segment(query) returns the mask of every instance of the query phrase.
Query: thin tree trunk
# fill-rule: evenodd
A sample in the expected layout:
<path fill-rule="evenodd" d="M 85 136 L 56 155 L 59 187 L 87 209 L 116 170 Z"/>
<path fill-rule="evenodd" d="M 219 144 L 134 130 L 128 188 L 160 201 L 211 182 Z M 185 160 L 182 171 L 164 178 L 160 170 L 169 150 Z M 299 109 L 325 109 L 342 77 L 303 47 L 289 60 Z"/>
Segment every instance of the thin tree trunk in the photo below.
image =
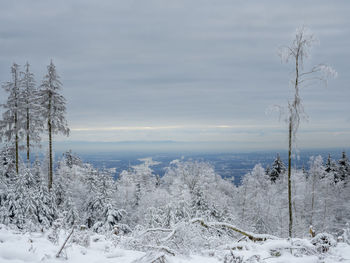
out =
<path fill-rule="evenodd" d="M 56 255 L 56 257 L 57 259 L 60 255 L 65 246 L 69 239 L 72 235 L 74 231 L 74 225 L 71 231 L 62 245 L 60 249 Z"/>
<path fill-rule="evenodd" d="M 299 97 L 298 93 L 299 83 L 299 62 L 298 64 L 300 47 L 299 46 L 296 56 L 296 63 L 295 67 L 296 71 L 295 88 L 295 96 L 294 101 L 290 109 L 289 126 L 289 141 L 288 162 L 288 190 L 289 222 L 289 237 L 292 237 L 293 223 L 292 202 L 291 180 L 291 160 L 292 146 L 293 126 L 298 126 L 300 121 L 296 121 L 296 123 L 293 123 L 293 116 L 294 114 L 297 119 L 299 119 L 299 112 L 297 107 L 299 103 Z M 292 111 L 294 110 L 295 112 Z"/>
<path fill-rule="evenodd" d="M 48 185 L 49 191 L 52 187 L 53 179 L 53 175 L 52 158 L 52 133 L 51 116 L 51 94 L 49 94 L 49 112 L 48 123 L 49 141 L 49 180 Z"/>
<path fill-rule="evenodd" d="M 310 224 L 312 227 L 313 223 L 314 208 L 315 196 L 315 183 L 316 177 L 315 179 L 316 175 L 314 173 L 313 175 L 312 191 L 311 209 L 311 215 Z"/>
<path fill-rule="evenodd" d="M 19 157 L 18 150 L 19 152 L 18 145 L 18 140 L 19 142 L 17 127 L 17 112 L 15 115 L 15 125 L 16 129 L 15 142 L 16 160 L 16 172 L 18 176 L 19 170 Z"/>
<path fill-rule="evenodd" d="M 16 157 L 15 155 L 16 161 L 16 173 L 18 176 L 19 170 L 19 158 L 18 153 L 19 149 L 18 144 L 19 139 L 18 136 L 18 110 L 17 95 L 18 95 L 16 91 L 15 94 L 15 109 L 16 107 L 14 119 L 15 135 L 15 151 Z M 14 87 L 17 92 L 17 71 L 16 69 L 15 76 Z"/>
<path fill-rule="evenodd" d="M 322 226 L 322 231 L 326 231 L 325 230 L 326 223 L 325 223 L 328 211 L 327 209 L 328 205 L 327 202 L 329 186 L 327 182 L 326 184 L 326 195 L 324 197 L 324 206 Z"/>
<path fill-rule="evenodd" d="M 52 132 L 51 123 L 49 119 L 48 123 L 49 135 L 49 186 L 48 184 L 49 190 L 52 188 L 53 178 L 52 159 Z"/>
<path fill-rule="evenodd" d="M 27 107 L 27 128 L 26 126 L 27 132 L 27 139 L 26 137 L 27 141 L 27 162 L 29 168 L 30 165 L 30 141 L 29 130 L 30 126 L 29 119 L 30 121 L 29 114 L 29 110 Z"/>
<path fill-rule="evenodd" d="M 30 87 L 29 79 L 26 79 L 26 135 L 27 153 L 27 166 L 29 169 L 30 165 L 30 119 L 29 101 Z M 25 66 L 26 66 L 26 73 L 29 77 L 29 66 L 28 61 Z"/>
<path fill-rule="evenodd" d="M 242 207 L 242 214 L 241 223 L 243 223 L 245 218 L 245 213 L 246 193 L 247 187 L 245 184 L 244 189 L 244 197 Z"/>
<path fill-rule="evenodd" d="M 291 187 L 291 161 L 292 143 L 292 119 L 290 116 L 289 123 L 289 142 L 288 161 L 288 194 L 289 212 L 289 237 L 292 237 L 292 229 L 293 223 L 292 210 L 292 206 Z"/>

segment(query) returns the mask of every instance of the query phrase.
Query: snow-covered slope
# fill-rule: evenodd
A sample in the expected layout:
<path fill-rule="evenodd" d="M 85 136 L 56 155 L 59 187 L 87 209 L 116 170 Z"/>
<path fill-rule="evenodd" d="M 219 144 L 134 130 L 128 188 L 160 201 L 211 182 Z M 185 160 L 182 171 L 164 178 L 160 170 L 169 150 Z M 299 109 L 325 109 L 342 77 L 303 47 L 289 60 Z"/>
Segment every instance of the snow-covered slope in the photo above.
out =
<path fill-rule="evenodd" d="M 315 252 L 315 248 L 307 239 L 297 239 L 293 240 L 293 250 L 291 255 L 291 241 L 285 240 L 272 240 L 260 243 L 256 243 L 249 241 L 245 241 L 231 244 L 217 251 L 204 252 L 203 255 L 195 255 L 185 256 L 179 255 L 173 256 L 154 251 L 145 252 L 126 250 L 118 247 L 112 239 L 108 239 L 101 235 L 92 235 L 90 245 L 85 247 L 70 241 L 58 259 L 56 255 L 65 239 L 68 234 L 61 231 L 57 245 L 48 240 L 48 233 L 28 233 L 24 234 L 16 230 L 10 229 L 4 225 L 0 225 L 0 263 L 7 263 L 38 262 L 72 262 L 76 263 L 81 262 L 87 263 L 108 262 L 121 262 L 125 263 L 132 262 L 151 262 L 155 258 L 163 255 L 164 262 L 183 263 L 189 262 L 194 263 L 237 262 L 282 262 L 286 263 L 305 262 L 345 262 L 350 261 L 350 246 L 345 243 L 338 243 L 336 247 L 331 248 L 329 252 L 323 254 Z"/>
<path fill-rule="evenodd" d="M 78 263 L 82 262 L 86 263 L 111 262 L 120 262 L 127 263 L 143 257 L 147 255 L 147 252 L 134 251 L 122 249 L 114 246 L 112 240 L 106 240 L 105 236 L 97 235 L 92 236 L 90 246 L 87 248 L 74 243 L 68 243 L 62 254 L 59 258 L 55 257 L 65 239 L 68 233 L 60 233 L 59 244 L 54 244 L 48 240 L 47 233 L 28 233 L 24 234 L 15 230 L 11 230 L 4 225 L 0 225 L 0 263 L 43 262 L 63 262 L 61 261 Z M 170 259 L 173 262 L 206 262 L 211 263 L 218 262 L 218 260 L 211 258 L 207 258 L 199 256 L 195 256 L 187 258 L 179 257 L 174 257 Z M 163 255 L 160 253 L 155 253 L 154 256 Z"/>

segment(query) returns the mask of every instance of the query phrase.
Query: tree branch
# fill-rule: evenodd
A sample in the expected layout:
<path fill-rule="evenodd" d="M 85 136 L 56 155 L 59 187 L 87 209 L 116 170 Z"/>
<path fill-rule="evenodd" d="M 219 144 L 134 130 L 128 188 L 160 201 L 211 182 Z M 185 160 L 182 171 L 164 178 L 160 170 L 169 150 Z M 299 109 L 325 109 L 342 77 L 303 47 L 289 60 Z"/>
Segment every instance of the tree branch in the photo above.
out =
<path fill-rule="evenodd" d="M 190 220 L 189 224 L 194 224 L 198 223 L 203 227 L 208 228 L 212 228 L 218 230 L 218 228 L 224 228 L 237 232 L 253 241 L 264 241 L 268 239 L 277 239 L 277 237 L 271 235 L 261 234 L 256 234 L 242 230 L 230 224 L 222 222 L 206 222 L 202 219 L 200 218 L 197 218 Z M 140 235 L 143 235 L 150 232 L 171 232 L 166 237 L 160 240 L 161 242 L 165 242 L 171 239 L 175 234 L 178 228 L 176 225 L 174 229 L 170 229 L 156 228 L 148 229 Z"/>
<path fill-rule="evenodd" d="M 241 234 L 248 237 L 250 240 L 255 241 L 264 241 L 268 239 L 278 239 L 274 236 L 270 235 L 261 235 L 248 232 L 242 230 L 230 224 L 222 222 L 206 222 L 202 219 L 198 218 L 200 219 L 194 219 L 190 222 L 193 223 L 200 223 L 200 225 L 206 228 L 213 227 L 223 227 L 232 230 Z"/>

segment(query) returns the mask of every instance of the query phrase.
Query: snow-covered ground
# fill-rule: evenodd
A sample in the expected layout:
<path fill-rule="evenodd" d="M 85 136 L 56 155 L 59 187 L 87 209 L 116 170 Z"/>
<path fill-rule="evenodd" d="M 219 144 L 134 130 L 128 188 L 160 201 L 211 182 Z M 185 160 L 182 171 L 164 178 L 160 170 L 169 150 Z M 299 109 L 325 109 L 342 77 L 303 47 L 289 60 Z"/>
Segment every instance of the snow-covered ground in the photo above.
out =
<path fill-rule="evenodd" d="M 104 236 L 98 235 L 94 235 L 90 237 L 90 244 L 88 248 L 77 244 L 69 242 L 59 258 L 55 258 L 68 233 L 61 232 L 59 240 L 57 244 L 53 244 L 48 238 L 48 233 L 28 233 L 24 234 L 18 231 L 10 229 L 4 225 L 0 225 L 0 263 L 46 262 L 80 262 L 89 263 L 112 262 L 152 262 L 152 258 L 163 254 L 160 252 L 142 252 L 122 249 L 111 240 L 107 240 Z M 202 255 L 178 256 L 165 255 L 165 262 L 181 263 L 204 263 L 227 262 L 276 262 L 286 263 L 290 262 L 294 263 L 303 262 L 307 263 L 320 262 L 330 263 L 333 262 L 350 262 L 350 246 L 345 243 L 339 243 L 327 253 L 321 254 L 314 253 L 315 249 L 307 239 L 297 239 L 293 240 L 293 248 L 292 255 L 290 249 L 291 245 L 290 241 L 281 239 L 282 240 L 272 240 L 260 243 L 256 243 L 249 241 L 234 243 L 217 251 L 206 252 Z"/>
<path fill-rule="evenodd" d="M 43 262 L 64 262 L 84 263 L 119 262 L 128 263 L 146 256 L 147 252 L 134 251 L 122 249 L 114 246 L 112 241 L 106 239 L 102 236 L 99 235 L 91 236 L 91 242 L 88 248 L 72 243 L 68 243 L 62 254 L 58 259 L 56 255 L 63 243 L 68 233 L 61 233 L 59 244 L 54 245 L 53 243 L 48 240 L 46 233 L 28 233 L 24 234 L 18 231 L 8 229 L 5 225 L 0 225 L 0 263 Z M 219 261 L 214 258 L 208 258 L 200 256 L 182 257 L 171 257 L 170 261 L 175 263 L 180 262 L 189 262 L 198 263 L 203 262 L 214 263 Z"/>

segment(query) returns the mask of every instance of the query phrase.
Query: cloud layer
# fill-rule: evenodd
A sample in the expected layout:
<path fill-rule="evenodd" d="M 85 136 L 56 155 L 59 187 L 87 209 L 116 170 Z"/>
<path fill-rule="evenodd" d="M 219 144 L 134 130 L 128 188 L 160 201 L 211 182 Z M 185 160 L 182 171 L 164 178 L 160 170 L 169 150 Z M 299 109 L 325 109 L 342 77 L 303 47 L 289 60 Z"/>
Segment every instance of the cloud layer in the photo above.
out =
<path fill-rule="evenodd" d="M 281 64 L 276 52 L 280 46 L 291 42 L 295 28 L 303 24 L 308 25 L 320 40 L 320 45 L 316 46 L 306 67 L 315 63 L 329 63 L 338 71 L 339 77 L 329 83 L 329 88 L 313 86 L 302 90 L 305 107 L 310 119 L 308 124 L 302 124 L 301 135 L 323 127 L 315 136 L 326 146 L 334 146 L 333 133 L 343 134 L 337 143 L 341 145 L 343 138 L 350 142 L 349 101 L 350 21 L 348 17 L 350 1 L 262 1 L 233 1 L 229 0 L 207 1 L 192 0 L 164 1 L 159 0 L 103 1 L 78 0 L 68 1 L 1 1 L 0 18 L 0 82 L 6 81 L 10 78 L 9 67 L 13 61 L 23 65 L 28 59 L 39 83 L 49 61 L 53 57 L 64 86 L 64 93 L 68 102 L 68 119 L 72 129 L 71 140 L 117 141 L 124 140 L 180 140 L 217 141 L 234 140 L 236 132 L 242 135 L 236 140 L 253 141 L 262 148 L 280 129 L 268 127 L 285 127 L 275 117 L 266 115 L 266 109 L 271 105 L 277 104 L 286 105 L 291 93 L 288 83 L 293 66 Z M 285 142 L 283 136 L 276 136 L 279 145 Z M 162 127 L 167 129 L 142 129 L 142 127 Z M 224 129 L 214 126 L 226 126 L 232 128 Z M 1 90 L 1 103 L 5 95 Z M 235 124 L 246 128 L 234 128 Z"/>

